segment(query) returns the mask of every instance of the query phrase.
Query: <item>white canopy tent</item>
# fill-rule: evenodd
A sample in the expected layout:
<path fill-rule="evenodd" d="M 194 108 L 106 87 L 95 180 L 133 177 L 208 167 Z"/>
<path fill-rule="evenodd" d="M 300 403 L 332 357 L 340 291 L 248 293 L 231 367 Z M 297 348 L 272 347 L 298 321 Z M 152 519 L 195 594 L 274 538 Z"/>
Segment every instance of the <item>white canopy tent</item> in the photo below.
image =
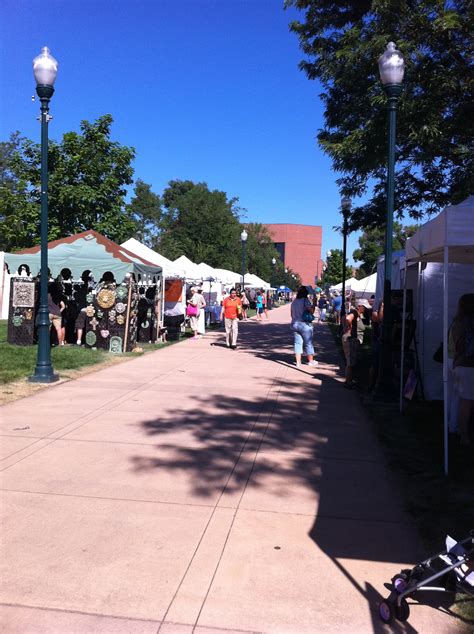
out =
<path fill-rule="evenodd" d="M 351 285 L 351 291 L 357 299 L 366 299 L 370 297 L 375 294 L 376 287 L 377 281 L 377 272 L 360 280 L 356 280 L 356 282 Z"/>
<path fill-rule="evenodd" d="M 351 290 L 352 290 L 352 287 L 358 283 L 358 280 L 354 277 L 347 279 L 345 283 L 345 287 L 346 291 Z M 342 289 L 343 285 L 341 281 L 338 285 L 331 286 L 329 290 L 332 291 L 336 290 L 340 292 Z"/>
<path fill-rule="evenodd" d="M 472 266 L 474 262 L 474 196 L 471 196 L 462 203 L 446 207 L 437 217 L 423 225 L 412 238 L 407 241 L 406 250 L 406 261 L 407 269 L 417 263 L 421 269 L 420 263 L 442 263 L 443 288 L 442 295 L 442 303 L 443 307 L 442 316 L 443 328 L 442 332 L 443 350 L 443 385 L 444 407 L 444 463 L 445 473 L 448 474 L 448 419 L 449 413 L 448 390 L 448 329 L 456 309 L 456 298 L 450 297 L 450 282 L 452 271 L 452 264 L 470 266 L 462 276 L 467 276 L 466 283 L 472 292 L 474 273 Z M 423 276 L 420 283 L 423 285 Z M 425 314 L 422 319 L 427 319 Z"/>
<path fill-rule="evenodd" d="M 193 262 L 188 258 L 184 255 L 183 255 L 173 261 L 174 266 L 184 270 L 186 280 L 192 282 L 202 280 L 202 272 L 198 265 Z"/>
<path fill-rule="evenodd" d="M 247 273 L 245 276 L 245 287 L 254 288 L 258 288 L 266 290 L 270 289 L 270 284 L 262 279 L 256 275 Z"/>
<path fill-rule="evenodd" d="M 185 279 L 185 273 L 183 269 L 176 266 L 173 262 L 137 240 L 135 238 L 131 238 L 121 245 L 133 253 L 142 257 L 153 263 L 162 267 L 164 277 L 170 278 L 181 279 Z"/>
<path fill-rule="evenodd" d="M 232 286 L 242 281 L 241 275 L 237 273 L 224 269 L 218 268 L 214 268 L 220 280 L 228 287 Z"/>

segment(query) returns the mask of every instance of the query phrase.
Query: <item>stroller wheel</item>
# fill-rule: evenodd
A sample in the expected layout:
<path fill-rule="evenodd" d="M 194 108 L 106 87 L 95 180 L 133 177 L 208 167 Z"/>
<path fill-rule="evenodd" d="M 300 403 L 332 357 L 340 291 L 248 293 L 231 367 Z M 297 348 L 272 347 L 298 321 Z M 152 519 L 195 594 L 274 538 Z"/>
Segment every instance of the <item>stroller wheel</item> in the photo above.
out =
<path fill-rule="evenodd" d="M 406 575 L 402 573 L 395 575 L 392 580 L 392 584 L 395 591 L 399 594 L 400 594 L 406 590 L 408 582 L 408 579 Z"/>
<path fill-rule="evenodd" d="M 394 612 L 394 607 L 392 603 L 387 600 L 382 600 L 379 605 L 379 615 L 381 619 L 384 623 L 389 624 L 393 621 L 395 615 Z"/>
<path fill-rule="evenodd" d="M 405 599 L 403 598 L 401 601 L 400 606 L 395 605 L 395 616 L 397 620 L 403 622 L 408 620 L 410 614 L 410 610 L 409 605 Z"/>

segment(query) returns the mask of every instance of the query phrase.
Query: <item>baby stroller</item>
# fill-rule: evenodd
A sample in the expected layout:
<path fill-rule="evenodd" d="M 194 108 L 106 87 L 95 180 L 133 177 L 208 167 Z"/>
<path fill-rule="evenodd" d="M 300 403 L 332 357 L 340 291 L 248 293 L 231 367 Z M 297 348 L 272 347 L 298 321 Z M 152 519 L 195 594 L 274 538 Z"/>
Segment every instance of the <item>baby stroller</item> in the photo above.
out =
<path fill-rule="evenodd" d="M 409 620 L 410 610 L 407 598 L 419 590 L 425 590 L 447 592 L 454 592 L 459 591 L 474 597 L 474 531 L 470 531 L 470 536 L 459 542 L 448 536 L 446 540 L 446 550 L 433 556 L 417 565 L 412 569 L 404 569 L 393 577 L 390 584 L 384 584 L 390 591 L 390 596 L 379 603 L 379 614 L 382 621 L 388 624 L 395 619 L 403 622 Z M 443 585 L 429 585 L 439 579 Z"/>

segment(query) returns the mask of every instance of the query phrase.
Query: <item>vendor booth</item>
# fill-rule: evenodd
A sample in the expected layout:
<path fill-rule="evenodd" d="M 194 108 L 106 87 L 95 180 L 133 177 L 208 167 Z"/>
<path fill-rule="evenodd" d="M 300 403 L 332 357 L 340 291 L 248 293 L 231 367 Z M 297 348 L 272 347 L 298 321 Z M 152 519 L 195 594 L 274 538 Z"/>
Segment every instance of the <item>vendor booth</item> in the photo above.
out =
<path fill-rule="evenodd" d="M 66 306 L 63 316 L 67 333 L 70 327 L 75 341 L 75 329 L 79 330 L 84 338 L 86 347 L 101 348 L 116 352 L 129 351 L 135 347 L 138 330 L 138 315 L 146 302 L 147 327 L 149 331 L 149 340 L 156 340 L 159 323 L 157 307 L 161 298 L 162 286 L 162 269 L 94 231 L 90 230 L 48 243 L 48 265 L 51 282 L 55 282 Z M 40 246 L 13 253 L 5 253 L 5 260 L 11 273 L 11 287 L 9 307 L 9 342 L 24 345 L 33 344 L 34 325 L 39 296 Z"/>
<path fill-rule="evenodd" d="M 474 195 L 458 205 L 447 206 L 437 217 L 423 225 L 406 244 L 406 271 L 404 282 L 405 289 L 412 287 L 415 291 L 415 310 L 418 318 L 421 361 L 424 380 L 424 387 L 427 398 L 444 398 L 444 443 L 445 447 L 444 464 L 446 474 L 448 470 L 449 381 L 448 330 L 456 312 L 458 300 L 461 295 L 474 292 Z M 442 391 L 440 390 L 441 364 L 436 364 L 433 357 L 441 341 L 443 349 L 442 376 Z"/>

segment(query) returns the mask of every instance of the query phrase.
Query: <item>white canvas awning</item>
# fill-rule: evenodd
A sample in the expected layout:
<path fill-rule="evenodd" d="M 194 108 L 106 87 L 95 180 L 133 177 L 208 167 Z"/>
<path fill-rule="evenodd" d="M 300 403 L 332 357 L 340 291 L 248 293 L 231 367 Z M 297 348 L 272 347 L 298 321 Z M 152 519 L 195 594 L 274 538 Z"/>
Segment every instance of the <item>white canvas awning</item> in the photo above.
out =
<path fill-rule="evenodd" d="M 150 262 L 162 267 L 164 275 L 167 278 L 185 279 L 185 274 L 184 270 L 178 267 L 170 260 L 155 251 L 134 238 L 131 238 L 121 245 L 133 253 L 146 259 Z"/>
<path fill-rule="evenodd" d="M 412 237 L 407 240 L 406 249 L 406 257 L 408 262 L 444 262 L 444 247 L 449 248 L 449 263 L 474 263 L 474 195 L 472 195 L 460 204 L 447 206 L 437 217 L 423 225 Z"/>

